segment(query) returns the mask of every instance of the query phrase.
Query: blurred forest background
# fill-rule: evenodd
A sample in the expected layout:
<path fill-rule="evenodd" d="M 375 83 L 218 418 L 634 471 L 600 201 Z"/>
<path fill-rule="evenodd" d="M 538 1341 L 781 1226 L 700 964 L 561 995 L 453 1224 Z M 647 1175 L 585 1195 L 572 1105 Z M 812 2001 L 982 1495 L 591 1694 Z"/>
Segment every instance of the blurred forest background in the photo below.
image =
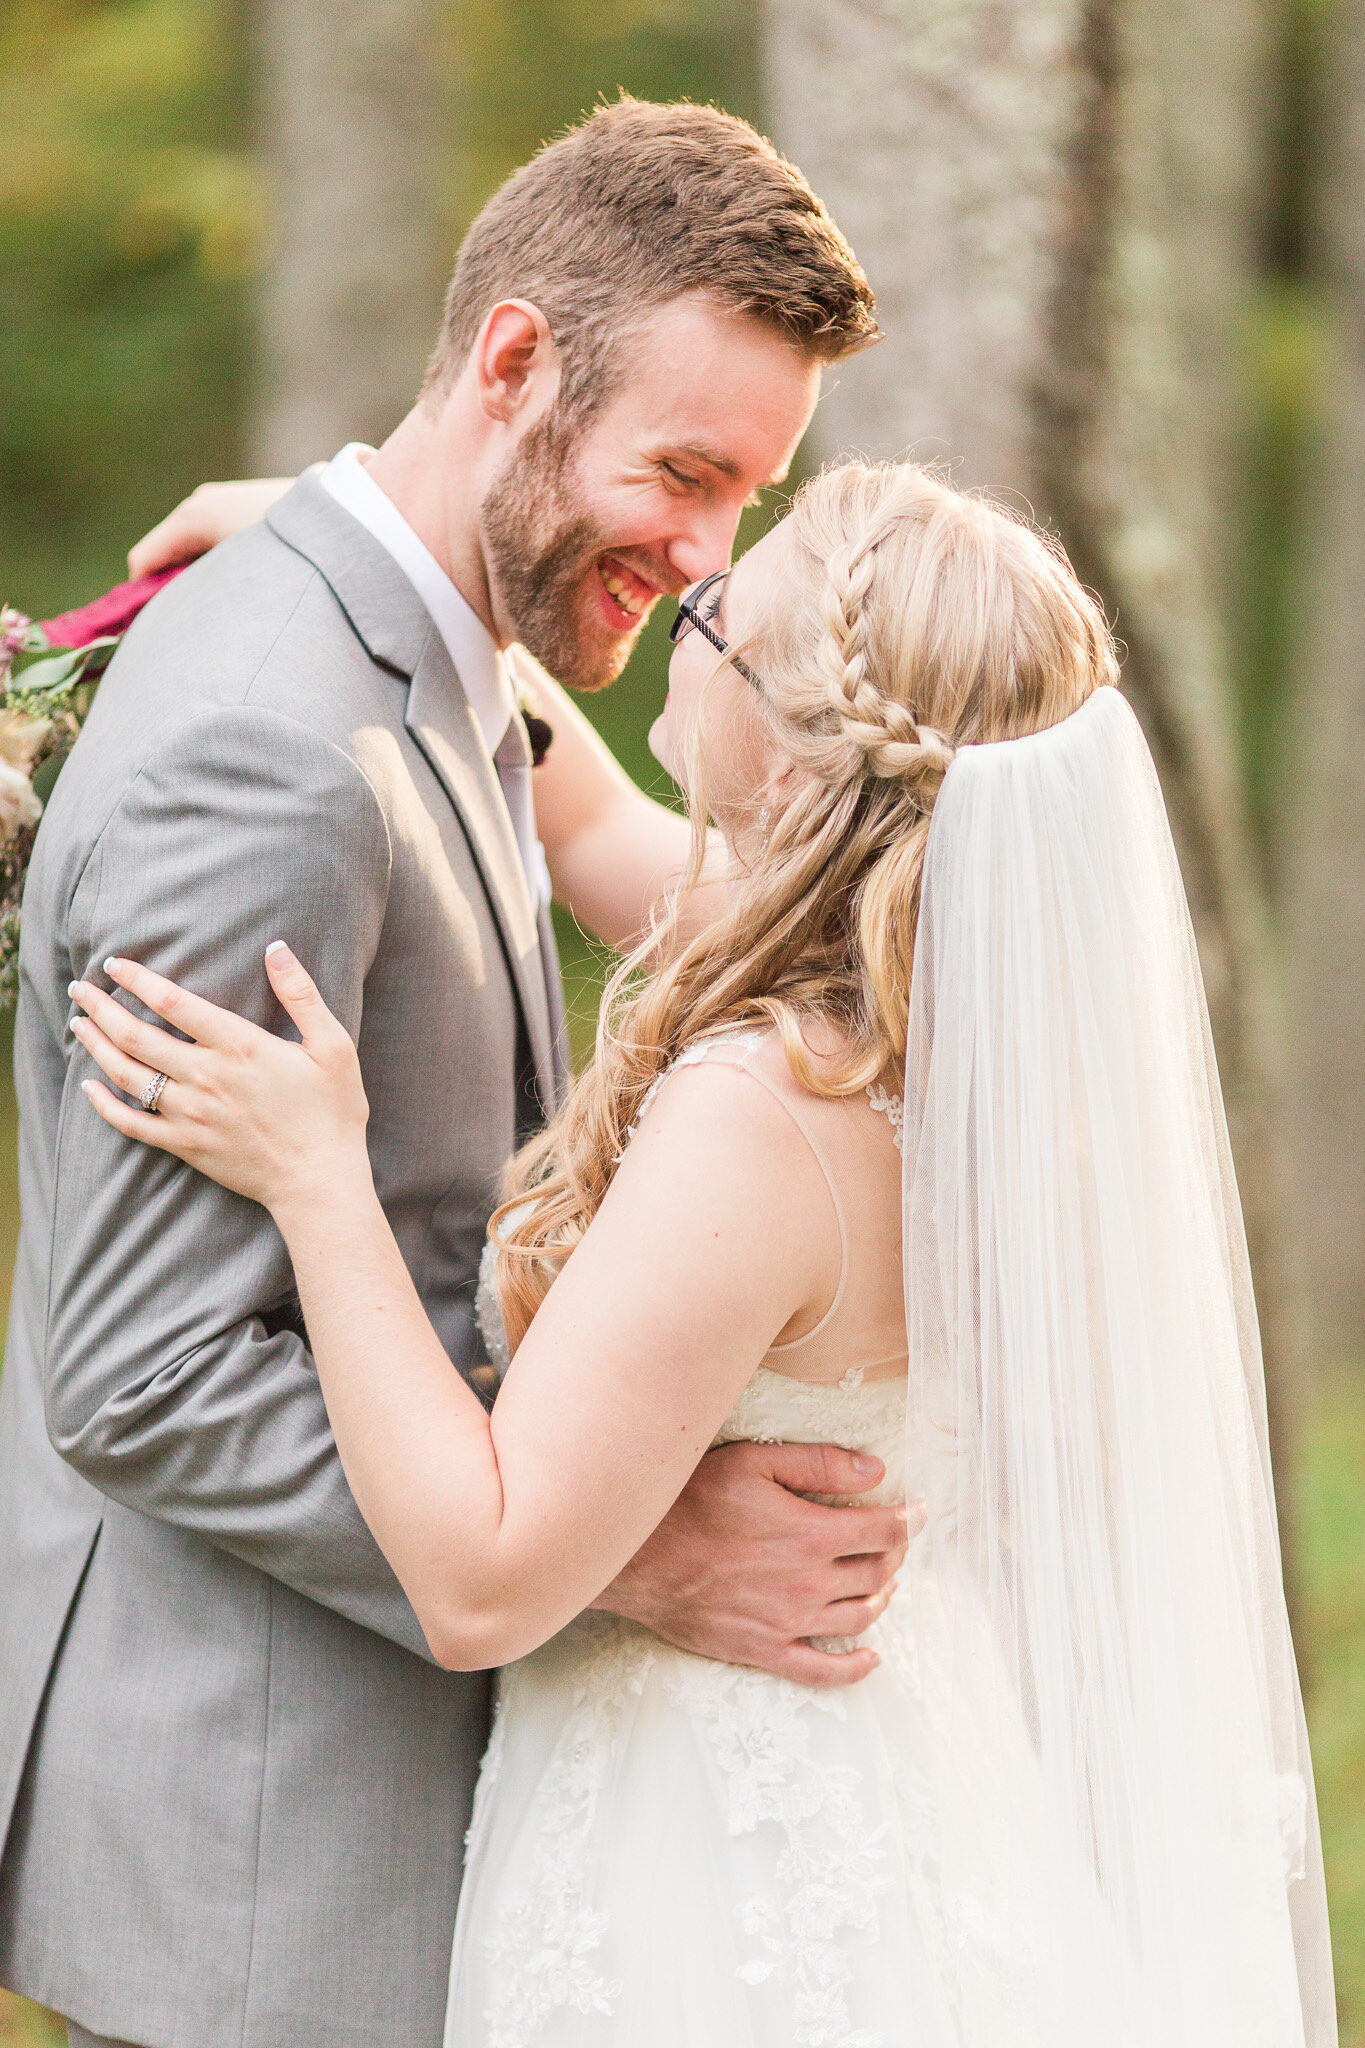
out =
<path fill-rule="evenodd" d="M 509 169 L 604 94 L 712 100 L 752 119 L 802 163 L 861 253 L 879 294 L 887 342 L 833 379 L 804 458 L 808 467 L 840 446 L 950 458 L 961 478 L 1010 490 L 1060 533 L 1127 645 L 1126 684 L 1154 745 L 1192 898 L 1236 1145 L 1265 1331 L 1282 1524 L 1319 1781 L 1345 2043 L 1365 2048 L 1365 521 L 1365 0 L 662 0 L 5 0 L 0 29 L 0 596 L 39 618 L 83 602 L 122 576 L 126 547 L 200 479 L 294 469 L 354 437 L 380 439 L 410 402 L 461 229 Z M 667 620 L 656 619 L 622 683 L 587 706 L 633 774 L 659 785 L 643 736 L 662 695 Z M 588 1042 L 602 961 L 568 928 L 562 934 L 579 1054 Z M 15 1232 L 13 1101 L 0 1083 L 0 1288 Z M 0 2045 L 64 2040 L 49 2017 L 0 1991 Z"/>

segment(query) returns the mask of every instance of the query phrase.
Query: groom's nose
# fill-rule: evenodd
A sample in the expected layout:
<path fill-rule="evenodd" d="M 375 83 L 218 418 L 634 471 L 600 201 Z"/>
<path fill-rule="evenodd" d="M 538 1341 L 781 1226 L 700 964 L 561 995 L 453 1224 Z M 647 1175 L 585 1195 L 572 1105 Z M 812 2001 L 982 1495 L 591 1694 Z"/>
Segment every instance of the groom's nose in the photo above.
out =
<path fill-rule="evenodd" d="M 739 501 L 695 508 L 682 527 L 666 545 L 665 554 L 670 567 L 680 579 L 678 587 L 683 588 L 729 566 L 743 504 Z"/>

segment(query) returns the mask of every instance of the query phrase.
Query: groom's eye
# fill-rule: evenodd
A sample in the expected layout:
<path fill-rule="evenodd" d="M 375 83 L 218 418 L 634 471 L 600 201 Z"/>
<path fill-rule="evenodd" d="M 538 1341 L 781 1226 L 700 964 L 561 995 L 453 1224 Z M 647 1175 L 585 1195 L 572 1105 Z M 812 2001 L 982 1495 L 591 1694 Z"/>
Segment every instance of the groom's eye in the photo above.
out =
<path fill-rule="evenodd" d="M 665 475 L 679 487 L 691 490 L 700 488 L 700 478 L 684 473 L 671 463 L 663 462 L 662 468 Z"/>

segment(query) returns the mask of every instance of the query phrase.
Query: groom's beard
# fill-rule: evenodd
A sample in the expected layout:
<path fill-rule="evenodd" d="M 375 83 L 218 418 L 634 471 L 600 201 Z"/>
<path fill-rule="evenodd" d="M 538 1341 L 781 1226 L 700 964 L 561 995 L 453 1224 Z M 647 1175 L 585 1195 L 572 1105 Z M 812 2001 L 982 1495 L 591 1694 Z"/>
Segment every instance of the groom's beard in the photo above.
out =
<path fill-rule="evenodd" d="M 573 441 L 565 442 L 562 429 L 550 417 L 528 432 L 489 491 L 480 513 L 486 563 L 519 640 L 560 683 L 581 690 L 600 690 L 620 676 L 645 620 L 627 632 L 613 631 L 603 617 L 597 588 L 599 557 L 610 547 L 610 538 L 587 513 L 577 489 L 572 464 Z"/>

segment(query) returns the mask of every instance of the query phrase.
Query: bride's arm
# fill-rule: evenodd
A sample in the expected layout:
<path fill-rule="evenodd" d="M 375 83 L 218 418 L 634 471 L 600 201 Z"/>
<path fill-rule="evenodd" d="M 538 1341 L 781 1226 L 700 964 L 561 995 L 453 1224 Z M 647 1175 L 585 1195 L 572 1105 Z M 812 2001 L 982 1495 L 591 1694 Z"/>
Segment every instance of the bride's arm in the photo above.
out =
<path fill-rule="evenodd" d="M 652 909 L 688 866 L 692 852 L 692 831 L 688 820 L 645 793 L 622 768 L 578 704 L 523 648 L 508 651 L 514 673 L 529 687 L 553 730 L 554 740 L 542 765 L 534 773 L 534 800 L 538 831 L 544 844 L 556 902 L 567 908 L 582 927 L 616 949 L 626 950 L 645 934 Z M 713 830 L 709 835 L 708 876 L 684 905 L 678 928 L 687 938 L 718 916 L 724 905 L 726 858 L 721 836 Z"/>
<path fill-rule="evenodd" d="M 293 485 L 293 477 L 215 482 L 201 484 L 128 551 L 129 574 L 135 578 L 189 561 L 206 552 L 243 527 L 262 519 L 271 506 Z"/>
<path fill-rule="evenodd" d="M 275 1038 L 124 962 L 111 967 L 115 980 L 198 1042 L 190 1045 L 140 1024 L 113 1000 L 82 984 L 82 1042 L 122 1089 L 139 1094 L 154 1065 L 171 1074 L 159 1118 L 145 1115 L 90 1083 L 96 1108 L 119 1128 L 173 1152 L 271 1209 L 291 1253 L 312 1348 L 344 1467 L 360 1506 L 410 1598 L 438 1660 L 455 1668 L 483 1668 L 523 1655 L 589 1604 L 633 1556 L 676 1498 L 759 1359 L 794 1317 L 823 1308 L 837 1285 L 838 1236 L 825 1184 L 801 1135 L 766 1090 L 719 1062 L 674 1075 L 631 1145 L 596 1218 L 542 1307 L 511 1366 L 491 1419 L 452 1368 L 420 1303 L 376 1196 L 364 1144 L 365 1104 L 353 1048 L 292 956 L 280 948 L 269 962 L 273 985 L 303 1034 L 301 1046 Z"/>

